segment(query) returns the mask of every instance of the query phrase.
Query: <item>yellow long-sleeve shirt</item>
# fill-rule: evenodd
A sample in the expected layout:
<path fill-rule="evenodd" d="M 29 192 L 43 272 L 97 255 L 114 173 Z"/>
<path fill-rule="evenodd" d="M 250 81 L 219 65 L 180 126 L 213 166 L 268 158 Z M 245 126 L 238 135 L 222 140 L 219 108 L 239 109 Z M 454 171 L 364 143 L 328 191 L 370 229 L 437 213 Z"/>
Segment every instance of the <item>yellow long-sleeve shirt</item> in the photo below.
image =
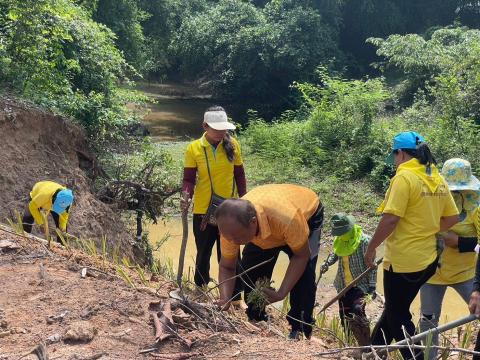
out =
<path fill-rule="evenodd" d="M 29 210 L 35 221 L 39 225 L 43 225 L 44 222 L 40 210 L 44 210 L 49 213 L 52 209 L 53 204 L 52 199 L 57 190 L 62 190 L 67 188 L 55 182 L 51 181 L 42 181 L 36 183 L 30 193 L 31 200 L 29 204 Z M 66 211 L 59 215 L 59 226 L 60 230 L 65 231 L 68 220 L 69 215 L 68 211 Z"/>

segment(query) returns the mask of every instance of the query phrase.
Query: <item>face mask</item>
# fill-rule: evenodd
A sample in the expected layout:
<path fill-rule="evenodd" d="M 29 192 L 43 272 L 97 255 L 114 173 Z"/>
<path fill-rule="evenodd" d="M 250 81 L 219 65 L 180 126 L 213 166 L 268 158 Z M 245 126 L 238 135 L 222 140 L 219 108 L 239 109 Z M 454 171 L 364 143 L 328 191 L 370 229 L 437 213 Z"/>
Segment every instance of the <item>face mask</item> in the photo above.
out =
<path fill-rule="evenodd" d="M 457 209 L 459 212 L 460 221 L 462 221 L 465 219 L 466 215 L 466 211 L 465 211 L 463 206 L 464 204 L 464 199 L 462 195 L 459 191 L 452 191 L 452 195 L 456 205 Z"/>

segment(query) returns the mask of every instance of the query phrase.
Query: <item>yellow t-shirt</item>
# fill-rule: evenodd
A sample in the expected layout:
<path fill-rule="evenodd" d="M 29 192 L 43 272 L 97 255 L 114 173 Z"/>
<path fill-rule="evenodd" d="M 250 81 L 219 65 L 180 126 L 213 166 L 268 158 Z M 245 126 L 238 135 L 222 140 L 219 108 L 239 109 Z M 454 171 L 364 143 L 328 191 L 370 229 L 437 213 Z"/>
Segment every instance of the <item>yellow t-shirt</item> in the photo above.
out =
<path fill-rule="evenodd" d="M 388 270 L 392 266 L 394 272 L 405 273 L 421 271 L 434 261 L 437 255 L 435 234 L 440 231 L 440 221 L 441 217 L 455 216 L 458 212 L 455 203 L 444 179 L 440 176 L 436 167 L 432 166 L 432 176 L 428 177 L 425 173 L 425 167 L 415 158 L 400 165 L 396 174 L 392 179 L 384 201 L 380 207 L 379 211 L 401 217 L 396 227 L 385 243 L 384 268 Z"/>
<path fill-rule="evenodd" d="M 194 214 L 205 214 L 211 199 L 211 188 L 204 149 L 206 150 L 214 192 L 221 197 L 228 198 L 232 197 L 232 190 L 234 187 L 234 166 L 243 165 L 240 146 L 238 142 L 232 137 L 231 139 L 235 154 L 233 163 L 229 161 L 223 146 L 223 142 L 219 143 L 214 153 L 212 145 L 207 140 L 204 135 L 200 138 L 190 143 L 187 148 L 185 153 L 184 168 L 197 168 L 197 178 L 193 200 L 194 204 L 193 211 Z M 237 197 L 237 190 L 235 185 L 233 197 Z"/>
<path fill-rule="evenodd" d="M 429 279 L 428 283 L 444 285 L 460 283 L 474 278 L 476 261 L 477 256 L 475 252 L 460 253 L 457 249 L 446 246 L 441 256 L 441 267 L 437 268 L 436 273 Z M 476 208 L 475 210 L 467 213 L 467 217 L 461 222 L 453 226 L 450 230 L 460 236 L 469 237 L 480 237 L 480 208 Z"/>
<path fill-rule="evenodd" d="M 42 181 L 36 183 L 30 193 L 31 200 L 29 204 L 29 210 L 35 221 L 39 225 L 43 225 L 43 218 L 39 210 L 42 209 L 48 212 L 52 211 L 52 200 L 53 196 L 57 190 L 62 190 L 67 188 L 55 182 L 51 181 Z M 59 217 L 59 228 L 63 231 L 65 231 L 68 220 L 69 215 L 67 211 L 64 211 Z"/>
<path fill-rule="evenodd" d="M 354 280 L 352 274 L 350 270 L 349 261 L 349 257 L 347 256 L 343 256 L 342 259 L 344 271 L 345 282 L 345 286 L 347 286 Z"/>
<path fill-rule="evenodd" d="M 318 208 L 320 201 L 317 194 L 311 190 L 302 186 L 287 184 L 271 184 L 257 187 L 253 189 L 241 198 L 250 201 L 254 206 L 257 214 L 257 218 L 259 226 L 259 233 L 251 242 L 263 249 L 270 249 L 287 245 L 294 251 L 304 246 L 308 240 L 309 232 L 308 221 Z M 221 253 L 223 257 L 230 258 L 236 258 L 240 247 L 221 236 Z"/>

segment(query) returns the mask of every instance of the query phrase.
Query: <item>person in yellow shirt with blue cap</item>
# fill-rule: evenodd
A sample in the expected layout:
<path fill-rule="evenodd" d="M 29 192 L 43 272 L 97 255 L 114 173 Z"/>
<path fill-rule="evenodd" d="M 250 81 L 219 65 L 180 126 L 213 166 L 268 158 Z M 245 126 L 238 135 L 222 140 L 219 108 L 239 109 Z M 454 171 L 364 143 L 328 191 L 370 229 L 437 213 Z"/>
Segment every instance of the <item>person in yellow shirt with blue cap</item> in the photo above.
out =
<path fill-rule="evenodd" d="M 30 194 L 30 200 L 28 206 L 23 215 L 23 227 L 25 232 L 31 233 L 33 224 L 42 225 L 44 224 L 44 217 L 41 212 L 45 212 L 45 220 L 50 212 L 57 228 L 59 228 L 62 232 L 66 232 L 70 209 L 74 199 L 72 190 L 69 189 L 53 181 L 40 181 L 35 184 Z M 58 235 L 56 240 L 59 240 Z"/>
<path fill-rule="evenodd" d="M 375 267 L 376 248 L 385 241 L 385 252 L 383 260 L 383 280 L 385 300 L 385 308 L 372 333 L 372 345 L 389 345 L 393 340 L 400 341 L 405 339 L 405 333 L 412 337 L 415 333 L 415 328 L 410 311 L 410 306 L 422 286 L 436 271 L 438 258 L 436 234 L 449 229 L 459 221 L 457 207 L 445 181 L 436 167 L 436 161 L 423 137 L 414 131 L 406 131 L 395 136 L 391 153 L 387 160 L 396 165 L 396 174 L 391 180 L 384 200 L 377 211 L 383 214 L 365 253 L 365 260 L 368 266 Z M 412 359 L 423 360 L 423 351 L 416 349 L 413 353 L 408 349 L 401 349 L 403 359 Z"/>
<path fill-rule="evenodd" d="M 447 287 L 453 288 L 464 300 L 468 304 L 473 287 L 473 280 L 475 273 L 475 265 L 478 252 L 480 248 L 477 241 L 480 237 L 480 181 L 472 173 L 470 162 L 459 158 L 454 158 L 446 161 L 443 166 L 441 173 L 447 182 L 460 214 L 460 222 L 455 225 L 447 232 L 439 234 L 445 245 L 440 261 L 441 265 L 437 268 L 436 272 L 420 290 L 421 300 L 421 311 L 420 328 L 422 332 L 438 326 L 443 300 Z M 429 359 L 437 359 L 437 349 L 429 349 Z M 432 345 L 438 345 L 438 333 L 432 337 Z"/>
<path fill-rule="evenodd" d="M 336 277 L 333 283 L 338 293 L 341 291 L 366 270 L 369 268 L 365 263 L 363 255 L 367 248 L 370 238 L 356 222 L 353 216 L 342 213 L 337 213 L 331 218 L 332 234 L 334 236 L 333 249 L 333 253 L 329 255 L 321 267 L 321 274 L 325 273 L 329 267 L 338 262 L 338 268 Z M 364 277 L 343 296 L 339 300 L 339 313 L 342 325 L 344 329 L 348 329 L 352 332 L 360 346 L 370 345 L 370 331 L 369 322 L 366 315 L 365 310 L 366 299 L 368 295 L 375 297 L 377 270 L 375 269 L 369 273 L 368 277 Z"/>

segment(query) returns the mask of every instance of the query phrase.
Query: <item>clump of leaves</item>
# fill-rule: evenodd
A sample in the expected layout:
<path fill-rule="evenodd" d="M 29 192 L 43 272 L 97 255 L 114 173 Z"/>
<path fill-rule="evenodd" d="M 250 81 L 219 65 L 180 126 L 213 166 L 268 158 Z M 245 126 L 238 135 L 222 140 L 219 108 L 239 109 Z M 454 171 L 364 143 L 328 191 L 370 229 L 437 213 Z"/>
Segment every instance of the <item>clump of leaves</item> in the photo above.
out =
<path fill-rule="evenodd" d="M 273 282 L 269 279 L 265 278 L 260 278 L 262 279 L 257 280 L 253 289 L 247 296 L 247 303 L 252 304 L 254 308 L 260 310 L 264 309 L 268 302 L 266 295 L 264 291 L 266 289 L 272 289 Z"/>

